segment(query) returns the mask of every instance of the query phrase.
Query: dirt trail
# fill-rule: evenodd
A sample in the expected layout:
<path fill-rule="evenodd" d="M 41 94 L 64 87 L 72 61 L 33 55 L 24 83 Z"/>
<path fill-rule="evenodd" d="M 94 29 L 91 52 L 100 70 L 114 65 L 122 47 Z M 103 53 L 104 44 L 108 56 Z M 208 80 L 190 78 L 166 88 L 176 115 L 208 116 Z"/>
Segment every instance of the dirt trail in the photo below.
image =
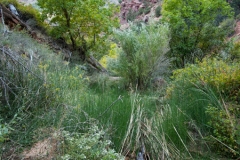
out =
<path fill-rule="evenodd" d="M 235 31 L 234 35 L 239 36 L 240 34 L 240 22 L 239 20 L 236 24 Z"/>

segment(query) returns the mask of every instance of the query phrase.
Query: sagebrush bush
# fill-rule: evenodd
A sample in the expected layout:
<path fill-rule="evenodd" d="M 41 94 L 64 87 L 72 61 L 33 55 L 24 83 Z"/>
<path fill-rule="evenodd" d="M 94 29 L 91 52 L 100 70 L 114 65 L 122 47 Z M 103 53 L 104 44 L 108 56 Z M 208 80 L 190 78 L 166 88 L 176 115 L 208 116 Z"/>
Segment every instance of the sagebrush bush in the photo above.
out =
<path fill-rule="evenodd" d="M 147 86 L 152 78 L 154 78 L 153 75 L 159 71 L 158 64 L 162 63 L 166 64 L 165 69 L 166 71 L 168 66 L 164 58 L 164 54 L 168 51 L 168 45 L 170 37 L 169 36 L 169 31 L 168 26 L 164 24 L 162 25 L 157 25 L 151 24 L 147 27 L 145 24 L 141 24 L 141 26 L 132 25 L 129 29 L 123 31 L 117 30 L 115 32 L 115 36 L 116 40 L 120 43 L 121 47 L 121 51 L 119 53 L 119 58 L 115 62 L 110 64 L 112 68 L 112 70 L 116 71 L 119 76 L 123 77 L 126 82 L 126 85 L 131 85 L 133 86 L 138 85 L 141 89 Z"/>
<path fill-rule="evenodd" d="M 119 154 L 114 151 L 116 150 L 111 149 L 111 141 L 104 138 L 105 131 L 99 130 L 97 126 L 92 126 L 89 131 L 90 132 L 82 134 L 78 133 L 70 133 L 66 131 L 63 131 L 64 141 L 62 141 L 63 153 L 62 157 L 60 158 L 64 160 L 77 159 L 81 160 L 82 159 L 97 160 L 101 159 L 102 160 L 122 160 L 125 158 Z"/>

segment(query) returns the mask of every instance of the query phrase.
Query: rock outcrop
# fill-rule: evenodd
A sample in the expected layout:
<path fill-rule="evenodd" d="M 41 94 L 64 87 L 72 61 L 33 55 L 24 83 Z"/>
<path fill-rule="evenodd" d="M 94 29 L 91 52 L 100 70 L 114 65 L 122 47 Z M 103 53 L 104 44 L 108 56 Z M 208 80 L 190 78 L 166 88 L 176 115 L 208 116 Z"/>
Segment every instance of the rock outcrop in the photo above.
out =
<path fill-rule="evenodd" d="M 149 6 L 146 5 L 154 6 L 158 1 L 159 0 L 141 0 L 143 1 L 137 0 L 122 0 L 122 2 L 120 4 L 121 10 L 120 14 L 119 18 L 120 16 L 120 21 L 122 25 L 126 25 L 127 21 L 127 16 L 129 12 L 137 13 L 138 12 L 142 9 L 144 9 Z M 144 15 L 140 15 L 136 18 L 143 21 L 146 21 L 146 16 Z"/>

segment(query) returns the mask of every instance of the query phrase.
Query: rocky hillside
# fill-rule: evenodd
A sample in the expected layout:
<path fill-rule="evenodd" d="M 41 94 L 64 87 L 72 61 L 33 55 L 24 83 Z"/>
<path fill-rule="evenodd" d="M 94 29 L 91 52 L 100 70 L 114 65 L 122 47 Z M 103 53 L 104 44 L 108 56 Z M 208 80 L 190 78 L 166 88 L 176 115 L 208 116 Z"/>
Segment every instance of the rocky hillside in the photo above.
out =
<path fill-rule="evenodd" d="M 128 22 L 131 21 L 135 21 L 148 22 L 150 18 L 151 19 L 156 20 L 160 19 L 155 16 L 155 11 L 158 6 L 160 7 L 161 5 L 161 1 L 159 0 L 122 0 L 120 4 L 120 10 L 121 8 L 120 14 L 119 16 L 121 25 L 121 29 L 127 28 L 128 26 Z"/>
<path fill-rule="evenodd" d="M 119 17 L 121 25 L 121 29 L 124 29 L 128 27 L 128 21 L 141 21 L 146 22 L 150 19 L 156 20 L 160 19 L 155 16 L 155 11 L 158 6 L 161 6 L 161 0 L 110 0 L 114 3 L 118 5 L 120 5 L 120 12 Z M 36 5 L 37 1 L 38 0 L 17 0 L 21 3 L 23 3 L 27 5 Z"/>

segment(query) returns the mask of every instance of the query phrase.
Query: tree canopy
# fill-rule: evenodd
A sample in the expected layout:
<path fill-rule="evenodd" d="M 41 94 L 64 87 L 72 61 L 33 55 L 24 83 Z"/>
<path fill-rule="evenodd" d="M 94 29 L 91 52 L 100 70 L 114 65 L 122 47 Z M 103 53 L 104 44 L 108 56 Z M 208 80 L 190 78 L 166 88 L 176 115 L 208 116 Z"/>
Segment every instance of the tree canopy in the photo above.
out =
<path fill-rule="evenodd" d="M 111 27 L 117 27 L 119 23 L 117 18 L 113 16 L 119 10 L 117 6 L 113 4 L 106 0 L 38 0 L 38 4 L 42 9 L 42 14 L 44 18 L 50 20 L 49 24 L 51 25 L 52 29 L 51 33 L 57 38 L 64 38 L 67 42 L 71 43 L 74 49 L 81 46 L 84 51 L 94 47 L 97 43 L 104 41 L 105 37 L 111 33 Z"/>
<path fill-rule="evenodd" d="M 164 20 L 169 23 L 172 37 L 170 43 L 170 48 L 169 57 L 173 57 L 176 67 L 183 67 L 185 63 L 193 63 L 196 58 L 201 59 L 208 53 L 213 52 L 220 49 L 224 41 L 224 39 L 227 34 L 219 25 L 223 20 L 233 15 L 232 9 L 228 3 L 224 0 L 165 0 L 162 7 L 162 13 Z"/>

